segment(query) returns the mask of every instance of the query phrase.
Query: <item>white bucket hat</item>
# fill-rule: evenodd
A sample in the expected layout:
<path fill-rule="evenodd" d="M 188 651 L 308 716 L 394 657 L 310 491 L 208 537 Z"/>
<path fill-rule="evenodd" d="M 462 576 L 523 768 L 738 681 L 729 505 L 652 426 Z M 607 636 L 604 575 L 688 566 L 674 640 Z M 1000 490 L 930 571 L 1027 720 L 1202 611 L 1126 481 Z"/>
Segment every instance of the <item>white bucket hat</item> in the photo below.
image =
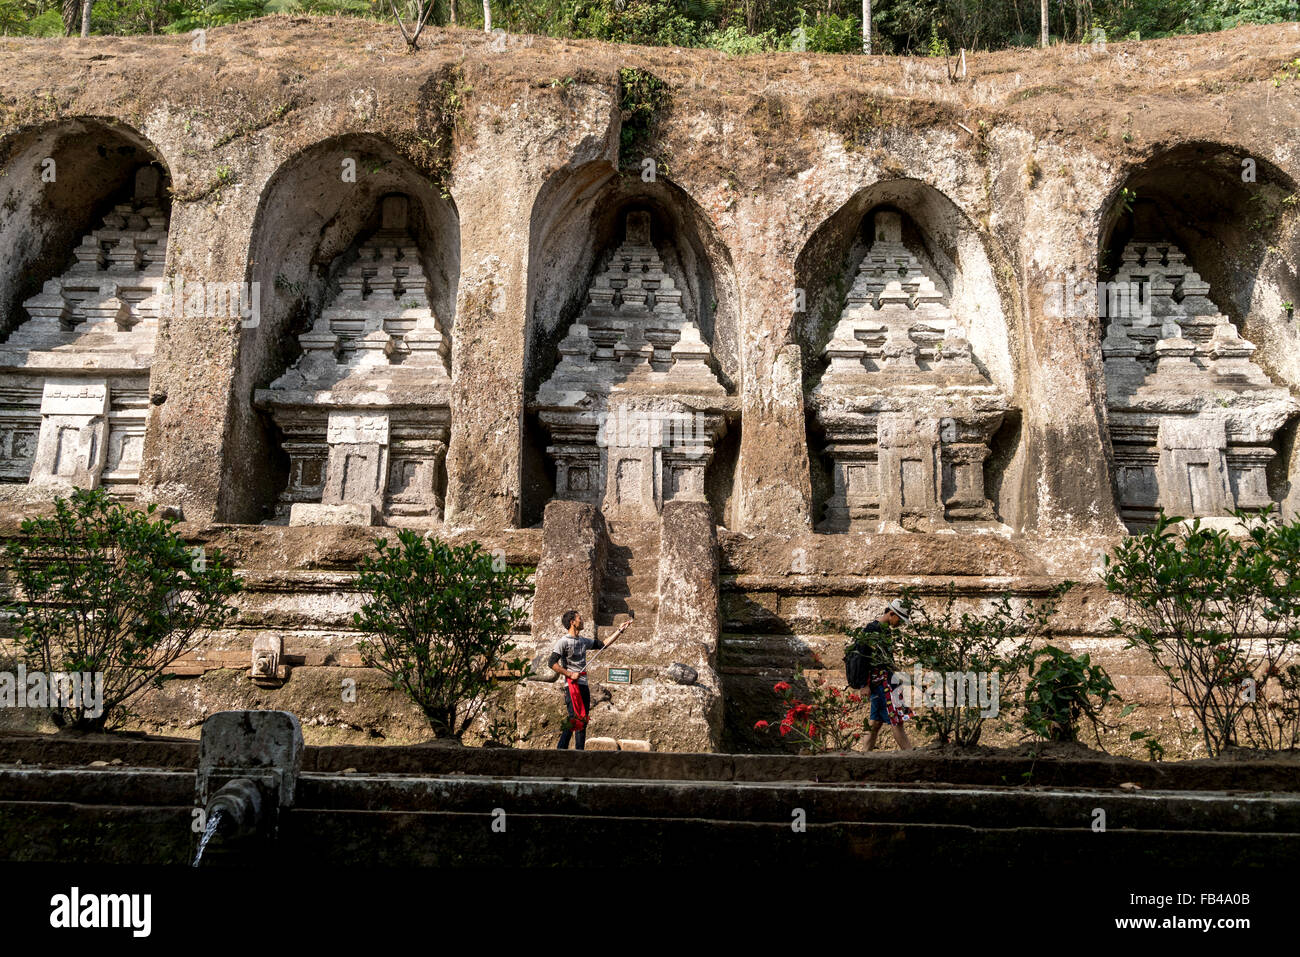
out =
<path fill-rule="evenodd" d="M 910 614 L 908 609 L 903 603 L 901 599 L 896 599 L 887 606 L 887 611 L 896 615 L 904 624 L 909 623 L 910 619 Z"/>

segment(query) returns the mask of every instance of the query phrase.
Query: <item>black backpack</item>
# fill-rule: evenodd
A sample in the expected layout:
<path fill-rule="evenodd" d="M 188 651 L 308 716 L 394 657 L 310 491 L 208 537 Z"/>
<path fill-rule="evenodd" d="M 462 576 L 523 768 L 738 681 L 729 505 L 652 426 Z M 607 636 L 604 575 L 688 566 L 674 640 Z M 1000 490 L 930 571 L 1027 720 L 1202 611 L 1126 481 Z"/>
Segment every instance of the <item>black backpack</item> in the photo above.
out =
<path fill-rule="evenodd" d="M 859 689 L 867 687 L 869 683 L 870 669 L 870 660 L 857 645 L 850 645 L 846 650 L 844 659 L 847 682 L 850 688 Z"/>

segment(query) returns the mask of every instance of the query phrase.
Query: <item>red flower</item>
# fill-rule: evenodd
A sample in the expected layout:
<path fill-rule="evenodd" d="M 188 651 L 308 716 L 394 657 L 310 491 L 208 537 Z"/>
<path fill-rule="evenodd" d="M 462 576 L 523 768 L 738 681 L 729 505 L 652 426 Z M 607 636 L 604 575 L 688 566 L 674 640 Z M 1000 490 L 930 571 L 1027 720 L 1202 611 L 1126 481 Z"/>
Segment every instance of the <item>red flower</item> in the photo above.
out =
<path fill-rule="evenodd" d="M 849 692 L 848 699 L 851 703 L 856 704 L 860 704 L 862 700 L 861 696 L 857 694 Z"/>
<path fill-rule="evenodd" d="M 789 721 L 783 721 L 779 727 L 780 733 L 783 736 L 787 735 L 790 730 L 791 730 L 792 726 Z"/>
<path fill-rule="evenodd" d="M 783 693 L 789 690 L 791 686 L 786 682 L 782 681 L 774 685 L 774 692 L 779 693 Z"/>
<path fill-rule="evenodd" d="M 764 720 L 761 720 L 756 723 L 754 727 L 759 730 L 768 728 L 768 722 Z"/>
<path fill-rule="evenodd" d="M 831 687 L 830 692 L 831 696 L 838 698 L 840 694 L 839 689 Z"/>
<path fill-rule="evenodd" d="M 807 729 L 807 733 L 810 737 L 816 734 L 816 726 L 810 723 Z"/>

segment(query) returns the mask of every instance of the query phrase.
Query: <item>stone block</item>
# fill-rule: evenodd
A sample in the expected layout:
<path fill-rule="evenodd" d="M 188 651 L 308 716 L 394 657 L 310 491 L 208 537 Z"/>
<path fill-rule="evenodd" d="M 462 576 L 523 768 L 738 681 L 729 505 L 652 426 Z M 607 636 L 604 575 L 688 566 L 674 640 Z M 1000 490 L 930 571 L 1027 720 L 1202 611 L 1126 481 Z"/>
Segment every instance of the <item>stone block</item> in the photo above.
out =
<path fill-rule="evenodd" d="M 371 504 L 346 503 L 329 505 L 317 503 L 296 503 L 291 506 L 290 519 L 290 526 L 319 526 L 338 525 L 375 526 L 380 524 L 378 510 Z"/>

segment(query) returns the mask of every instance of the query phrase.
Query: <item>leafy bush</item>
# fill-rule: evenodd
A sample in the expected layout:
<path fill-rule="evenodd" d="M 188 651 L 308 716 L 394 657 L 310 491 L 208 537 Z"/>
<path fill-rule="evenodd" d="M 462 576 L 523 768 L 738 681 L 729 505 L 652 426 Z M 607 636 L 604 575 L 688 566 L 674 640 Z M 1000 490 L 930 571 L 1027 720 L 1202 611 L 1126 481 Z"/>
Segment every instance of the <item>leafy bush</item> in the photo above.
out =
<path fill-rule="evenodd" d="M 271 11 L 268 0 L 215 0 L 211 3 L 198 0 L 183 0 L 172 21 L 166 28 L 166 32 L 181 33 L 227 25 L 267 15 Z"/>
<path fill-rule="evenodd" d="M 235 611 L 225 600 L 242 589 L 242 583 L 226 565 L 220 550 L 192 548 L 174 532 L 175 520 L 155 518 L 153 505 L 145 512 L 124 508 L 101 490 L 75 490 L 70 497 L 56 499 L 54 517 L 23 520 L 20 536 L 4 547 L 12 575 L 14 601 L 5 610 L 13 615 L 24 665 L 47 674 L 99 672 L 103 674 L 103 712 L 97 716 L 84 706 L 51 709 L 56 725 L 94 731 L 118 724 L 130 713 L 122 704 L 145 685 L 162 685 L 165 669 L 198 646 L 209 631 L 225 624 Z"/>
<path fill-rule="evenodd" d="M 1055 587 L 1045 599 L 1016 602 L 1006 593 L 991 601 L 987 611 L 956 613 L 956 584 L 950 583 L 936 612 L 927 610 L 913 587 L 902 589 L 901 600 L 913 610 L 911 620 L 899 635 L 900 652 L 903 659 L 917 662 L 923 670 L 945 675 L 998 675 L 998 713 L 984 715 L 980 708 L 944 699 L 940 706 L 916 711 L 915 726 L 940 742 L 972 747 L 978 743 L 985 722 L 995 717 L 999 725 L 1006 725 L 1007 702 L 1015 699 L 1032 654 L 1032 641 L 1044 631 L 1062 596 L 1074 583 L 1066 581 Z"/>
<path fill-rule="evenodd" d="M 1091 722 L 1095 738 L 1100 744 L 1099 727 L 1104 726 L 1100 712 L 1109 703 L 1120 699 L 1109 676 L 1100 665 L 1093 665 L 1087 652 L 1077 657 L 1055 646 L 1049 645 L 1034 652 L 1029 666 L 1023 723 L 1035 735 L 1051 741 L 1077 742 L 1080 721 L 1085 718 Z"/>
<path fill-rule="evenodd" d="M 700 45 L 706 26 L 685 15 L 672 3 L 661 0 L 633 0 L 625 4 L 615 3 L 611 0 L 598 0 L 577 17 L 573 35 L 615 42 L 635 44 L 690 47 Z"/>
<path fill-rule="evenodd" d="M 841 17 L 834 14 L 825 14 L 817 18 L 807 29 L 807 43 L 809 52 L 826 53 L 859 53 L 862 49 L 862 42 L 860 21 L 851 17 Z"/>
<path fill-rule="evenodd" d="M 1202 527 L 1199 519 L 1186 528 L 1179 518 L 1162 515 L 1150 531 L 1123 540 L 1105 562 L 1103 577 L 1108 591 L 1124 599 L 1124 616 L 1111 621 L 1130 647 L 1141 650 L 1167 676 L 1176 695 L 1189 708 L 1211 756 L 1237 743 L 1242 734 L 1256 747 L 1284 747 L 1296 743 L 1295 711 L 1288 712 L 1287 674 L 1280 665 L 1300 652 L 1300 584 L 1293 575 L 1300 562 L 1300 522 L 1277 524 L 1265 516 L 1236 512 L 1235 516 L 1247 531 L 1245 537 L 1233 537 L 1227 529 Z"/>
<path fill-rule="evenodd" d="M 704 40 L 704 46 L 718 50 L 732 56 L 752 55 L 778 48 L 774 31 L 769 30 L 759 34 L 750 34 L 740 25 L 731 25 L 723 29 L 712 31 Z"/>
<path fill-rule="evenodd" d="M 0 0 L 0 36 L 63 36 L 64 28 L 58 5 L 52 6 L 31 0 Z"/>
<path fill-rule="evenodd" d="M 667 83 L 647 71 L 630 68 L 619 70 L 621 123 L 620 142 L 620 164 L 624 166 L 638 164 L 645 153 L 650 149 L 652 134 L 660 112 L 667 107 L 671 100 L 671 90 Z"/>
<path fill-rule="evenodd" d="M 435 736 L 459 739 L 483 709 L 491 694 L 507 684 L 525 679 L 530 669 L 527 658 L 508 658 L 516 649 L 509 636 L 526 615 L 520 599 L 527 570 L 498 563 L 476 543 L 454 547 L 407 530 L 400 532 L 395 546 L 379 538 L 376 554 L 361 561 L 355 586 L 367 599 L 354 619 L 357 628 L 368 636 L 358 643 L 365 664 L 382 672 L 419 707 L 428 720 Z"/>

